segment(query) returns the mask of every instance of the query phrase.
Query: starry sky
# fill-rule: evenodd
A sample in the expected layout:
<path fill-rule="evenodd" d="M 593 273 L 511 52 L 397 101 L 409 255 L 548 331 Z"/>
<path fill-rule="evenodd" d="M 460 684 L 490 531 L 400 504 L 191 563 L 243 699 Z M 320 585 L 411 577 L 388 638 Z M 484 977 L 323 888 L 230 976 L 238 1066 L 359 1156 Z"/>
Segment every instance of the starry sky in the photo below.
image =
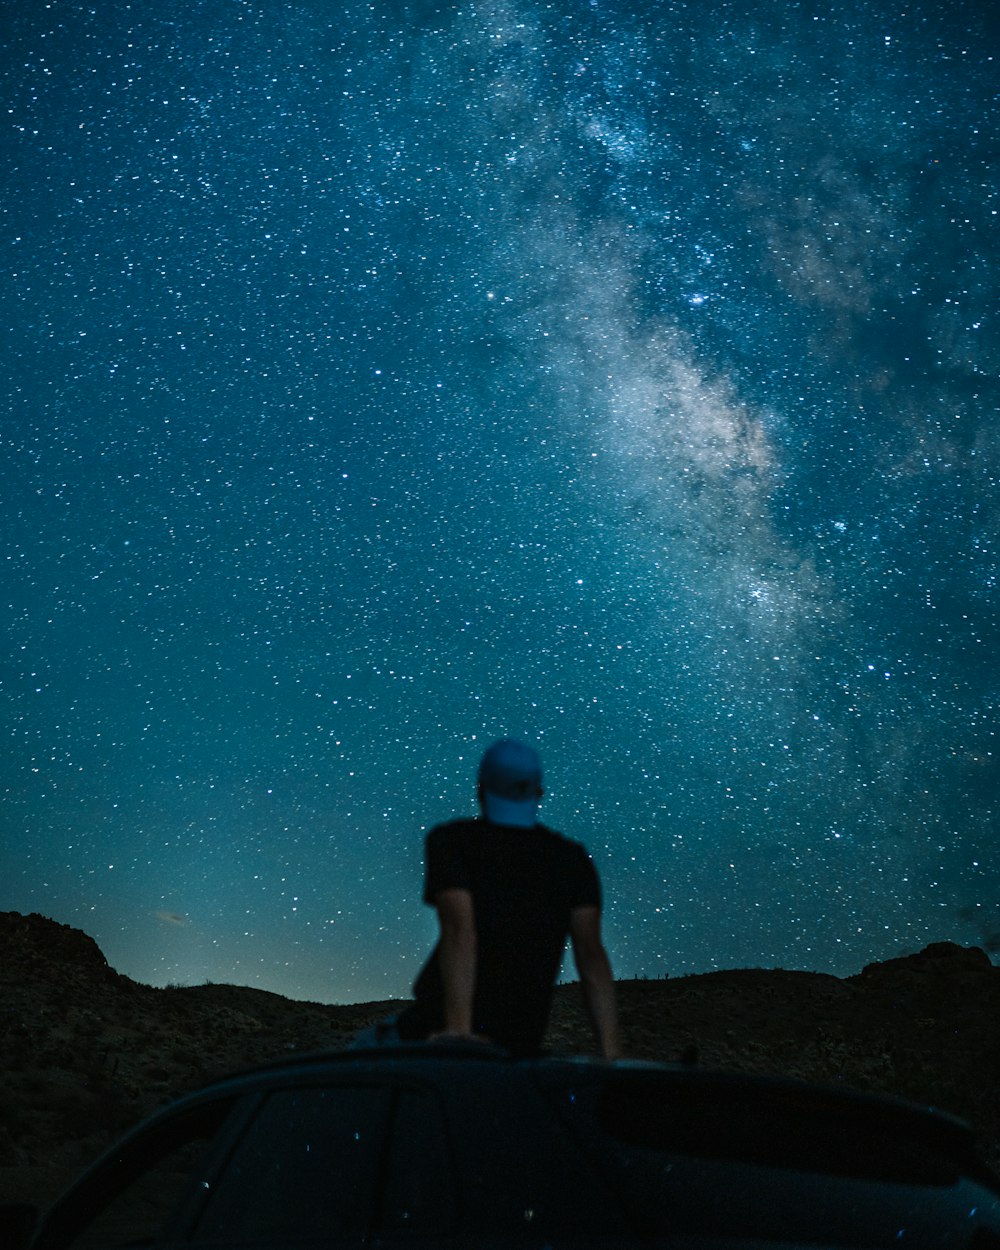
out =
<path fill-rule="evenodd" d="M 588 845 L 605 883 L 606 938 L 616 973 L 631 978 L 773 965 L 842 974 L 938 940 L 1000 945 L 1000 629 L 1000 326 L 997 313 L 1000 23 L 983 3 L 540 0 L 183 0 L 55 0 L 7 7 L 2 62 L 2 394 L 3 722 L 0 910 L 38 911 L 91 933 L 116 969 L 151 985 L 228 981 L 330 1003 L 405 996 L 436 932 L 421 896 L 423 834 L 437 821 L 474 812 L 477 759 L 496 736 L 534 742 L 547 766 L 542 819 Z"/>

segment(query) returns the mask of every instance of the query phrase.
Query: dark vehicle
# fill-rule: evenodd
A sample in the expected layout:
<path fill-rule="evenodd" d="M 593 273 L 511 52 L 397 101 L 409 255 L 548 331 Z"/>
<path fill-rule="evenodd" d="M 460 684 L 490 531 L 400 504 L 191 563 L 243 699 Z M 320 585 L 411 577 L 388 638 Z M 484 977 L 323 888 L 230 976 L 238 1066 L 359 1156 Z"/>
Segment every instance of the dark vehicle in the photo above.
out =
<path fill-rule="evenodd" d="M 1000 1191 L 962 1124 L 942 1114 L 887 1099 L 783 1081 L 645 1064 L 614 1065 L 569 1059 L 511 1061 L 483 1046 L 433 1044 L 300 1057 L 220 1082 L 154 1116 L 105 1155 L 15 1244 L 35 1250 L 102 1250 L 117 1246 L 208 1247 L 370 1247 L 377 1250 L 597 1247 L 732 1248 L 855 1247 L 1000 1248 Z M 7 1208 L 0 1232 L 13 1236 L 24 1209 Z"/>

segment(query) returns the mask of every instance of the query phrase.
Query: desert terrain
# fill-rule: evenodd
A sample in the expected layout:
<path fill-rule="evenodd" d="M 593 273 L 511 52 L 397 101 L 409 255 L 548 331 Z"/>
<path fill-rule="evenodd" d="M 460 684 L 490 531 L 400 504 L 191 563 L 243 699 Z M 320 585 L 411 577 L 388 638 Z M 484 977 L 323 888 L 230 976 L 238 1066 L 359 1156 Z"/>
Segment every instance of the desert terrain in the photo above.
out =
<path fill-rule="evenodd" d="M 158 989 L 137 983 L 113 970 L 92 938 L 79 930 L 36 914 L 0 913 L 0 1199 L 46 1202 L 123 1131 L 165 1102 L 226 1073 L 293 1052 L 344 1048 L 360 1028 L 401 1006 L 397 1001 L 338 1006 L 293 1001 L 258 989 L 216 984 Z M 847 979 L 811 972 L 754 969 L 723 971 L 674 979 L 619 981 L 618 996 L 628 1056 L 742 1072 L 767 1073 L 898 1095 L 944 1109 L 971 1122 L 992 1165 L 1000 1163 L 1000 971 L 980 948 L 938 943 L 910 955 L 870 965 Z M 586 1053 L 591 1044 L 577 986 L 558 987 L 546 1046 L 555 1052 Z"/>

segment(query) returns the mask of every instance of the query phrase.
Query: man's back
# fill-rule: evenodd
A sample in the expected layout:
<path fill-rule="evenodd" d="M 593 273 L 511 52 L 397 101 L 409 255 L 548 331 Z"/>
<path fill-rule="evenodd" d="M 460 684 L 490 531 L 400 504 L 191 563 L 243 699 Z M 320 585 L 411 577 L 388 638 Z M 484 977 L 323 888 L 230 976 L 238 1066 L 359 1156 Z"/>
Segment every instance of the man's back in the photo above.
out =
<path fill-rule="evenodd" d="M 467 890 L 472 898 L 476 936 L 476 960 L 473 1029 L 518 1054 L 537 1052 L 540 1047 L 574 907 L 601 905 L 598 877 L 583 846 L 539 824 L 526 828 L 497 825 L 484 820 L 462 820 L 435 827 L 427 837 L 424 900 L 433 906 L 443 890 Z M 444 1028 L 440 948 L 436 948 L 415 984 L 416 1007 L 401 1022 L 402 1035 L 426 1035 Z"/>
<path fill-rule="evenodd" d="M 601 893 L 597 872 L 582 846 L 537 823 L 537 811 L 544 794 L 540 756 L 535 749 L 512 739 L 500 739 L 486 750 L 479 765 L 477 794 L 483 819 L 455 821 L 433 828 L 426 839 L 425 901 L 437 910 L 441 938 L 414 986 L 416 1002 L 397 1018 L 398 1034 L 405 1040 L 445 1036 L 490 1039 L 518 1056 L 540 1050 L 566 937 L 570 936 L 585 1002 L 602 1055 L 612 1060 L 620 1055 L 613 977 L 601 936 Z"/>

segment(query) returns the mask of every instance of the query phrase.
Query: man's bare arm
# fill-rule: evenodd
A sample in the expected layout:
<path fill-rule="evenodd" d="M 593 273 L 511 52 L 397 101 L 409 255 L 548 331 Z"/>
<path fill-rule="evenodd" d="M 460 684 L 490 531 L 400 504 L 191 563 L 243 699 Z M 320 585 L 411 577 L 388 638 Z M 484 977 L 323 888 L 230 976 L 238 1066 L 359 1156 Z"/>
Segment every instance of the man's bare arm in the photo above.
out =
<path fill-rule="evenodd" d="M 444 992 L 444 1032 L 455 1035 L 473 1035 L 473 1006 L 477 941 L 472 894 L 466 889 L 452 888 L 438 892 L 434 899 L 440 925 L 439 960 Z"/>
<path fill-rule="evenodd" d="M 600 1052 L 605 1059 L 614 1060 L 621 1057 L 621 1050 L 614 985 L 611 967 L 601 936 L 601 910 L 593 904 L 574 908 L 570 916 L 570 930 L 574 959 L 580 979 L 585 1001 Z"/>

